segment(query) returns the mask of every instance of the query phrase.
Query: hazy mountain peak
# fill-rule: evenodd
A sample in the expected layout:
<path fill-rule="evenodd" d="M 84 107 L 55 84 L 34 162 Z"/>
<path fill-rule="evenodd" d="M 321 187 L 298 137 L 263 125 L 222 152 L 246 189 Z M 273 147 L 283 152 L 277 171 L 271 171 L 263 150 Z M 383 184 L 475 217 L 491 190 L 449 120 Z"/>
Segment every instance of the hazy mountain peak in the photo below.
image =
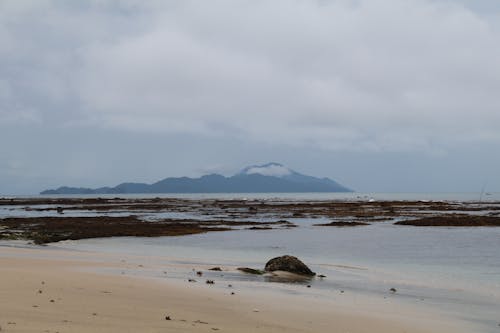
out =
<path fill-rule="evenodd" d="M 254 174 L 259 174 L 265 176 L 282 177 L 290 175 L 294 173 L 292 170 L 279 163 L 272 162 L 266 164 L 260 165 L 256 165 L 247 167 L 241 171 L 241 174 L 249 175 Z"/>
<path fill-rule="evenodd" d="M 226 177 L 216 174 L 207 175 L 197 178 L 180 177 L 176 178 L 166 178 L 152 184 L 136 183 L 123 183 L 114 187 L 104 187 L 96 189 L 61 187 L 57 189 L 44 191 L 40 194 L 96 194 L 141 193 L 242 193 L 303 192 L 347 192 L 351 190 L 327 178 L 322 179 L 297 173 L 281 164 L 273 162 L 261 165 L 255 165 L 247 167 L 233 177 Z"/>

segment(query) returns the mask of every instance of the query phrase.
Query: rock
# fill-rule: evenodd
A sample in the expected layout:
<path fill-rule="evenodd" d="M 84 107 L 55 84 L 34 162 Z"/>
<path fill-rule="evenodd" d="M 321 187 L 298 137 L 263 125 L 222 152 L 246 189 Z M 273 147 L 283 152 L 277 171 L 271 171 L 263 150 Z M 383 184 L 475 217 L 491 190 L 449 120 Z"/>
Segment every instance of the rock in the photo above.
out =
<path fill-rule="evenodd" d="M 314 276 L 316 274 L 310 270 L 304 263 L 297 258 L 293 256 L 285 255 L 286 256 L 277 257 L 272 259 L 267 262 L 265 267 L 265 271 L 269 272 L 278 271 L 284 271 L 302 275 L 310 276 Z"/>
<path fill-rule="evenodd" d="M 326 278 L 326 276 L 322 274 L 318 275 L 319 278 Z"/>
<path fill-rule="evenodd" d="M 196 272 L 197 276 L 202 276 L 203 274 L 203 272 L 202 271 L 198 271 Z"/>
<path fill-rule="evenodd" d="M 214 281 L 212 280 L 206 280 L 206 284 L 214 284 Z"/>
<path fill-rule="evenodd" d="M 251 274 L 262 275 L 264 272 L 260 270 L 246 267 L 240 267 L 236 269 L 245 273 Z"/>
<path fill-rule="evenodd" d="M 211 271 L 221 271 L 223 270 L 219 267 L 214 267 L 209 269 Z"/>
<path fill-rule="evenodd" d="M 170 321 L 171 319 L 171 317 L 170 316 L 166 316 L 165 319 L 165 320 Z"/>
<path fill-rule="evenodd" d="M 370 225 L 369 223 L 352 221 L 334 221 L 334 222 L 323 224 L 315 224 L 312 226 L 327 226 L 342 227 L 346 227 L 363 226 Z"/>
<path fill-rule="evenodd" d="M 394 288 L 390 288 L 390 290 L 389 291 L 393 293 L 396 293 L 398 291 Z"/>

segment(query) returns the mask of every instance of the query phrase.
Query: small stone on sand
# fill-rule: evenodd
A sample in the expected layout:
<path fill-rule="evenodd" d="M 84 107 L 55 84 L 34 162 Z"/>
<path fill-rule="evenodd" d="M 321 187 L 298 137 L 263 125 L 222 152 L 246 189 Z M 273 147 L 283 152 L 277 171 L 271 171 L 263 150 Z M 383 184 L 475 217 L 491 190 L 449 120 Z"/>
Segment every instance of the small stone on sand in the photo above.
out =
<path fill-rule="evenodd" d="M 219 267 L 212 267 L 214 268 L 210 268 L 209 270 L 214 271 L 221 271 L 223 270 Z"/>

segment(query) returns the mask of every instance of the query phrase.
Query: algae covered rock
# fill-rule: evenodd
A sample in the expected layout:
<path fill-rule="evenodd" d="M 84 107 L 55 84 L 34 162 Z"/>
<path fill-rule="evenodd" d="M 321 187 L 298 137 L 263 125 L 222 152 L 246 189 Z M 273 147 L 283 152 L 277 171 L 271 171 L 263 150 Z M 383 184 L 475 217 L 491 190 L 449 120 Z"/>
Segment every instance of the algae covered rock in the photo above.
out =
<path fill-rule="evenodd" d="M 309 276 L 313 276 L 317 274 L 313 272 L 303 262 L 296 257 L 288 255 L 278 257 L 274 258 L 268 261 L 265 266 L 265 272 L 282 271 L 291 272 L 291 273 Z"/>

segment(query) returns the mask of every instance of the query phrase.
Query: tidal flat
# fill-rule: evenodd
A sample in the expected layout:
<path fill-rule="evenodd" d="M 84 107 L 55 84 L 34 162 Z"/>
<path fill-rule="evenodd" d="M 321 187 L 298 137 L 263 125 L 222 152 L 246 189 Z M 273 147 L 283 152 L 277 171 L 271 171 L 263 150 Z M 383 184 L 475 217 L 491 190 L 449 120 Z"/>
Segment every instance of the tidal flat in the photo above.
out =
<path fill-rule="evenodd" d="M 237 297 L 238 302 L 255 301 L 237 313 L 244 317 L 255 306 L 262 314 L 267 308 L 264 303 L 279 299 L 297 305 L 297 331 L 315 332 L 325 328 L 315 325 L 307 327 L 308 318 L 315 318 L 323 322 L 340 310 L 359 318 L 369 314 L 387 323 L 403 324 L 402 330 L 424 332 L 470 331 L 490 333 L 498 331 L 500 305 L 500 228 L 496 227 L 500 212 L 500 202 L 471 200 L 374 200 L 366 199 L 336 200 L 284 198 L 183 198 L 147 197 L 61 198 L 38 197 L 34 198 L 6 198 L 0 200 L 0 223 L 1 227 L 0 256 L 8 260 L 2 267 L 2 276 L 13 263 L 26 261 L 34 266 L 47 260 L 55 265 L 54 272 L 69 273 L 63 268 L 69 261 L 74 270 L 71 280 L 79 274 L 145 281 L 157 281 L 179 291 L 193 289 L 209 293 L 206 298 L 216 298 L 222 307 L 230 304 L 216 296 Z M 261 270 L 268 259 L 285 253 L 299 257 L 319 275 L 311 279 L 292 281 L 271 276 L 249 274 L 237 269 L 243 267 Z M 192 324 L 205 327 L 194 321 L 214 322 L 201 315 L 211 312 L 201 306 L 193 316 Z M 219 329 L 236 326 L 239 322 L 214 315 Z M 349 322 L 336 331 L 373 332 L 369 326 L 362 329 Z M 310 301 L 324 317 L 312 315 Z M 39 275 L 27 266 L 21 269 L 28 275 Z M 277 317 L 282 304 L 268 310 Z M 273 322 L 274 329 L 283 325 L 293 329 L 282 321 Z M 256 325 L 270 328 L 255 317 Z M 391 329 L 386 327 L 374 332 L 385 332 Z"/>
<path fill-rule="evenodd" d="M 500 202 L 401 201 L 325 201 L 261 200 L 182 199 L 174 198 L 47 198 L 0 199 L 0 206 L 2 210 L 0 217 L 0 239 L 26 239 L 42 244 L 66 240 L 74 240 L 92 238 L 127 236 L 150 237 L 161 236 L 176 236 L 218 231 L 226 231 L 244 227 L 254 230 L 267 230 L 275 228 L 289 228 L 297 226 L 288 219 L 302 218 L 313 219 L 328 219 L 328 223 L 319 223 L 315 226 L 343 227 L 368 225 L 372 223 L 395 221 L 395 225 L 466 227 L 485 226 L 500 227 Z"/>

